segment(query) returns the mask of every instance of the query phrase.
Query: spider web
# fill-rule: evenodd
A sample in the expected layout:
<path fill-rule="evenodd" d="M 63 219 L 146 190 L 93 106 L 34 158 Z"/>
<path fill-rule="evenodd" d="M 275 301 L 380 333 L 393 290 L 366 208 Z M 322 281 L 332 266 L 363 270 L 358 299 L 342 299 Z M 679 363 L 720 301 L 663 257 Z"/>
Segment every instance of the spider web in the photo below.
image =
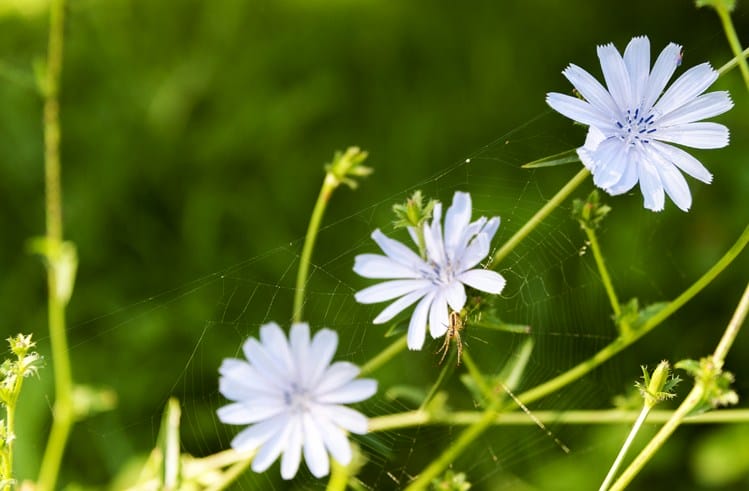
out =
<path fill-rule="evenodd" d="M 260 325 L 274 320 L 288 329 L 296 274 L 303 241 L 302 237 L 241 263 L 194 280 L 111 313 L 74 326 L 73 338 L 84 339 L 71 347 L 72 357 L 94 343 L 102 353 L 102 362 L 115 349 L 117 337 L 154 322 L 168 322 L 177 312 L 194 311 L 190 325 L 174 326 L 170 340 L 149 339 L 144 331 L 143 351 L 109 363 L 112 380 L 149 370 L 168 371 L 170 384 L 151 389 L 154 406 L 143 416 L 143 408 L 128 407 L 128 393 L 121 393 L 117 412 L 81 424 L 81 430 L 100 440 L 126 442 L 129 431 L 149 426 L 155 440 L 163 407 L 170 396 L 178 397 L 183 407 L 182 434 L 184 450 L 198 457 L 226 448 L 238 428 L 219 423 L 214 410 L 226 403 L 217 391 L 217 370 L 222 358 L 241 355 L 241 343 L 249 336 L 257 336 Z M 391 207 L 418 189 L 448 205 L 457 190 L 470 191 L 475 215 L 500 216 L 502 221 L 492 245 L 496 248 L 507 240 L 578 170 L 578 164 L 534 171 L 519 168 L 527 160 L 570 148 L 566 142 L 539 134 L 549 113 L 471 153 L 454 164 L 396 194 L 370 198 L 365 185 L 347 198 L 357 204 L 353 212 L 333 220 L 321 229 L 306 290 L 305 316 L 315 331 L 325 326 L 337 330 L 340 339 L 336 358 L 362 365 L 395 339 L 386 337 L 388 326 L 374 326 L 370 322 L 384 305 L 366 306 L 356 304 L 352 293 L 372 283 L 352 272 L 354 255 L 378 250 L 369 235 L 377 226 L 390 236 L 406 241 L 404 230 L 393 231 Z M 463 335 L 465 350 L 469 351 L 486 375 L 492 375 L 513 362 L 521 345 L 530 337 L 535 346 L 516 393 L 548 379 L 588 357 L 616 337 L 610 311 L 582 232 L 571 217 L 570 199 L 541 224 L 498 268 L 508 285 L 493 305 L 505 322 L 530 326 L 530 334 L 498 332 L 467 325 Z M 521 489 L 529 464 L 565 457 L 560 445 L 569 446 L 573 452 L 595 452 L 595 448 L 581 449 L 574 444 L 578 430 L 551 422 L 545 430 L 536 425 L 492 428 L 480 437 L 451 467 L 457 472 L 464 472 L 477 488 L 496 489 L 500 481 L 504 489 Z M 465 426 L 439 425 L 387 431 L 354 438 L 367 461 L 360 475 L 362 489 L 400 489 L 458 437 Z M 428 340 L 422 352 L 403 352 L 370 376 L 379 380 L 378 394 L 357 407 L 371 418 L 415 409 L 443 368 L 436 353 L 443 339 Z M 608 364 L 595 374 L 531 406 L 530 411 L 608 406 L 613 395 L 624 390 L 621 370 Z M 441 390 L 448 395 L 447 406 L 457 410 L 481 410 L 459 378 L 465 369 L 450 366 Z M 285 489 L 276 465 L 260 477 L 250 472 L 236 486 L 249 489 Z M 294 483 L 304 489 L 323 489 L 326 481 L 314 479 L 303 466 Z M 583 198 L 592 188 L 588 181 L 573 196 Z M 341 189 L 331 202 L 332 210 L 346 190 Z M 607 379 L 608 390 L 600 392 L 600 378 Z M 625 277 L 638 267 L 633 262 Z"/>

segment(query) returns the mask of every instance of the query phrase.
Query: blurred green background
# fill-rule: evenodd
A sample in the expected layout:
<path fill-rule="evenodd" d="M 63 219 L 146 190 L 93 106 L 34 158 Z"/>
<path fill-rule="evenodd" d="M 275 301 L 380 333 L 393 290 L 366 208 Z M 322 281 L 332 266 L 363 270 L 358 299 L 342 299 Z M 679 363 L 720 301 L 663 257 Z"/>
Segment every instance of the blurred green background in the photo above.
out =
<path fill-rule="evenodd" d="M 184 451 L 200 456 L 225 448 L 236 430 L 217 423 L 217 369 L 223 357 L 235 355 L 242 341 L 269 319 L 288 324 L 301 239 L 323 175 L 322 166 L 337 149 L 356 144 L 369 151 L 375 173 L 355 192 L 342 190 L 335 195 L 315 256 L 307 316 L 313 324 L 338 328 L 341 338 L 338 356 L 362 364 L 386 344 L 384 329 L 367 324 L 378 308 L 357 308 L 349 297 L 368 283 L 350 272 L 354 254 L 376 249 L 367 234 L 378 226 L 390 231 L 389 207 L 416 187 L 448 203 L 455 188 L 473 191 L 477 213 L 503 216 L 497 242 L 505 240 L 577 170 L 577 164 L 532 172 L 518 169 L 521 163 L 580 145 L 585 131 L 546 109 L 545 92 L 572 90 L 560 71 L 571 61 L 599 75 L 595 45 L 613 41 L 621 50 L 633 35 L 648 34 L 654 56 L 669 40 L 685 45 L 685 67 L 708 60 L 718 67 L 732 57 L 716 14 L 686 1 L 556 2 L 239 1 L 77 0 L 68 3 L 61 103 L 65 237 L 77 245 L 81 266 L 67 318 L 76 381 L 117 391 L 118 408 L 76 424 L 65 457 L 61 485 L 101 488 L 154 445 L 162 409 L 170 394 L 182 400 Z M 53 395 L 46 322 L 45 279 L 39 259 L 26 254 L 26 240 L 44 232 L 41 105 L 33 70 L 45 57 L 48 19 L 44 0 L 0 0 L 0 333 L 33 332 L 48 364 L 22 395 L 17 468 L 20 478 L 35 478 L 46 438 Z M 621 299 L 638 296 L 643 304 L 674 298 L 725 252 L 747 223 L 749 178 L 749 98 L 736 69 L 714 86 L 731 91 L 736 107 L 718 120 L 732 128 L 731 147 L 696 154 L 716 176 L 710 186 L 690 180 L 694 209 L 684 214 L 669 202 L 659 215 L 643 210 L 639 193 L 607 200 L 615 209 L 600 235 Z M 509 321 L 532 325 L 536 347 L 522 389 L 562 372 L 613 339 L 613 328 L 590 255 L 578 256 L 585 243 L 565 204 L 501 266 L 509 287 L 496 305 Z M 627 432 L 627 426 L 579 427 L 552 425 L 552 431 L 574 451 L 566 457 L 538 427 L 493 429 L 453 465 L 480 489 L 591 489 L 597 487 Z M 691 304 L 617 359 L 531 409 L 603 408 L 632 386 L 641 365 L 704 356 L 713 349 L 745 285 L 749 263 L 746 253 Z M 749 484 L 749 425 L 682 427 L 633 485 L 631 489 L 745 489 Z M 458 436 L 458 426 L 397 431 L 359 441 L 370 460 L 360 478 L 375 489 L 397 488 Z M 377 374 L 381 392 L 361 409 L 373 415 L 408 409 L 412 404 L 384 396 L 391 385 L 408 383 L 425 389 L 436 377 L 435 345 L 418 354 L 402 355 Z M 505 334 L 479 333 L 468 344 L 487 371 L 499 369 L 523 339 Z M 741 398 L 749 391 L 749 337 L 743 332 L 727 360 Z M 285 489 L 275 467 L 265 477 L 246 476 L 237 489 Z M 740 38 L 749 44 L 749 9 L 741 2 L 734 16 Z M 455 372 L 448 387 L 455 407 L 472 408 Z M 301 477 L 302 488 L 322 489 L 325 483 Z M 584 197 L 593 186 L 589 181 L 575 195 Z"/>

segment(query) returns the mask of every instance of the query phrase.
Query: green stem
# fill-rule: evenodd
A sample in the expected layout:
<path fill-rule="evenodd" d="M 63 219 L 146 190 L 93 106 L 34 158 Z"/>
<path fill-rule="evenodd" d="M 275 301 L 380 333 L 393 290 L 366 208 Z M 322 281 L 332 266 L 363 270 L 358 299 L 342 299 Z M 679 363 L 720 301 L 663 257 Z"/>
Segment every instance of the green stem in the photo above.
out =
<path fill-rule="evenodd" d="M 345 491 L 349 478 L 348 470 L 347 467 L 341 465 L 333 459 L 331 459 L 331 474 L 326 487 L 326 491 Z"/>
<path fill-rule="evenodd" d="M 53 0 L 50 5 L 50 26 L 46 78 L 44 88 L 45 195 L 46 201 L 46 237 L 48 250 L 56 251 L 61 247 L 63 237 L 62 226 L 59 146 L 60 142 L 59 104 L 58 96 L 63 57 L 64 25 L 65 4 L 63 0 Z M 66 336 L 65 319 L 65 300 L 58 295 L 58 273 L 54 264 L 48 264 L 48 310 L 51 348 L 54 367 L 55 396 L 52 427 L 40 469 L 38 488 L 43 491 L 55 489 L 62 458 L 73 420 L 72 390 L 73 384 Z"/>
<path fill-rule="evenodd" d="M 717 70 L 719 76 L 722 76 L 737 66 L 741 60 L 746 60 L 749 55 L 749 47 L 733 58 L 726 63 Z"/>
<path fill-rule="evenodd" d="M 616 319 L 620 317 L 621 312 L 621 308 L 603 257 L 596 235 L 595 230 L 587 226 L 582 227 L 585 232 L 591 247 L 596 264 L 603 284 Z"/>
<path fill-rule="evenodd" d="M 629 434 L 626 439 L 602 484 L 599 491 L 606 491 L 611 484 L 625 456 L 646 418 L 651 408 L 649 405 L 645 404 L 642 409 Z"/>
<path fill-rule="evenodd" d="M 526 237 L 555 209 L 590 175 L 589 171 L 584 167 L 540 209 L 535 213 L 531 219 L 527 222 L 496 252 L 488 266 L 488 269 L 495 269 L 504 258 Z"/>
<path fill-rule="evenodd" d="M 427 411 L 415 410 L 372 418 L 368 421 L 368 432 L 390 431 L 427 425 L 469 426 L 477 422 L 484 416 L 483 411 L 459 411 L 448 413 L 433 414 Z M 605 410 L 539 411 L 533 411 L 533 416 L 539 421 L 545 424 L 582 425 L 615 425 L 630 424 L 636 421 L 642 411 L 607 409 Z M 684 424 L 712 424 L 745 423 L 749 422 L 749 409 L 726 409 L 687 417 Z M 495 426 L 518 426 L 537 425 L 537 422 L 520 412 L 507 412 L 497 416 L 491 424 Z M 668 410 L 654 410 L 649 413 L 647 424 L 665 423 L 675 412 Z"/>
<path fill-rule="evenodd" d="M 738 60 L 739 67 L 747 89 L 749 90 L 749 66 L 745 58 L 742 53 L 742 49 L 729 12 L 724 2 L 715 2 L 713 5 L 720 19 L 730 46 L 734 55 Z"/>
<path fill-rule="evenodd" d="M 675 430 L 691 410 L 699 404 L 702 399 L 703 393 L 703 387 L 698 383 L 690 392 L 684 401 L 665 424 L 653 438 L 646 447 L 625 470 L 616 482 L 611 486 L 610 491 L 621 490 L 625 488 L 637 474 L 649 459 L 665 442 Z"/>
<path fill-rule="evenodd" d="M 447 376 L 448 372 L 453 368 L 452 361 L 454 355 L 451 355 L 447 361 L 447 362 L 441 369 L 439 375 L 424 399 L 420 405 L 420 409 L 426 408 L 432 399 L 438 391 L 443 382 Z"/>
<path fill-rule="evenodd" d="M 362 366 L 360 372 L 360 376 L 368 375 L 376 370 L 386 363 L 400 352 L 406 349 L 407 345 L 407 339 L 405 334 L 397 339 L 382 351 Z"/>
<path fill-rule="evenodd" d="M 302 322 L 306 285 L 313 249 L 323 216 L 328 203 L 333 192 L 340 183 L 331 172 L 327 172 L 316 203 L 311 216 L 302 252 L 296 281 L 296 285 L 293 308 L 293 322 Z"/>
<path fill-rule="evenodd" d="M 726 357 L 741 328 L 749 310 L 749 283 L 743 294 L 738 306 L 721 339 L 713 354 L 713 364 L 718 367 L 722 367 Z"/>
<path fill-rule="evenodd" d="M 714 380 L 706 380 L 702 378 L 698 378 L 693 388 L 671 417 L 627 468 L 611 488 L 612 491 L 624 489 L 641 470 L 644 466 L 663 445 L 688 415 L 703 402 L 707 383 L 714 383 Z M 725 358 L 737 335 L 749 311 L 749 284 L 748 284 L 735 311 L 712 356 L 712 362 L 716 375 L 720 374 Z"/>

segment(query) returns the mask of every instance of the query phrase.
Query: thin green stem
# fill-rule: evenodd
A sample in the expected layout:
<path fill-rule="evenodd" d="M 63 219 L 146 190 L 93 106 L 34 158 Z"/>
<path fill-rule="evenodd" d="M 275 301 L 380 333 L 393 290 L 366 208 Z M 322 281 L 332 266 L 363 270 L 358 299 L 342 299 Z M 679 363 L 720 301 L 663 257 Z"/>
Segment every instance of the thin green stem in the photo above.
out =
<path fill-rule="evenodd" d="M 714 383 L 714 380 L 698 377 L 693 388 L 671 417 L 625 470 L 611 488 L 612 491 L 624 489 L 663 445 L 690 413 L 703 402 L 708 383 Z M 712 356 L 712 365 L 714 369 L 714 375 L 719 375 L 726 356 L 746 318 L 749 308 L 749 284 L 748 284 L 733 315 Z"/>
<path fill-rule="evenodd" d="M 38 488 L 43 491 L 55 489 L 62 458 L 74 417 L 72 399 L 72 373 L 68 352 L 65 322 L 65 300 L 58 293 L 58 270 L 48 254 L 48 310 L 51 348 L 54 366 L 55 398 L 52 427 L 40 469 Z M 65 5 L 64 0 L 53 0 L 50 5 L 50 26 L 46 77 L 44 87 L 45 194 L 46 202 L 46 236 L 48 251 L 57 251 L 62 243 L 63 232 L 62 223 L 60 173 L 60 156 L 59 89 L 63 60 L 64 24 Z"/>
<path fill-rule="evenodd" d="M 590 175 L 589 171 L 584 167 L 564 186 L 540 209 L 496 252 L 488 266 L 489 269 L 495 269 L 508 254 L 523 240 L 556 208 Z"/>
<path fill-rule="evenodd" d="M 738 60 L 739 67 L 747 89 L 749 90 L 749 65 L 746 60 L 742 55 L 742 48 L 729 12 L 724 2 L 715 2 L 713 5 L 720 19 L 728 41 L 734 55 Z"/>
<path fill-rule="evenodd" d="M 737 307 L 734 315 L 728 325 L 721 339 L 712 356 L 714 365 L 718 367 L 722 367 L 726 357 L 741 328 L 749 310 L 749 284 L 748 284 Z"/>
<path fill-rule="evenodd" d="M 749 47 L 733 58 L 726 63 L 717 70 L 719 76 L 723 76 L 728 72 L 738 66 L 741 60 L 746 60 L 749 55 Z"/>
<path fill-rule="evenodd" d="M 426 408 L 432 399 L 438 391 L 443 382 L 453 367 L 452 362 L 453 355 L 447 360 L 447 362 L 440 370 L 440 372 L 436 380 L 420 405 L 420 409 Z"/>
<path fill-rule="evenodd" d="M 596 235 L 595 230 L 587 226 L 582 226 L 583 229 L 588 239 L 603 284 L 616 319 L 620 317 L 621 311 L 620 304 L 616 294 L 601 251 Z"/>
<path fill-rule="evenodd" d="M 405 334 L 396 340 L 361 367 L 360 376 L 368 375 L 376 370 L 386 363 L 391 359 L 407 348 L 407 339 Z"/>
<path fill-rule="evenodd" d="M 617 473 L 625 456 L 646 418 L 651 409 L 649 405 L 645 404 L 620 450 L 615 460 L 599 489 L 599 491 L 605 491 L 608 489 Z"/>
<path fill-rule="evenodd" d="M 462 411 L 434 414 L 427 411 L 416 410 L 370 418 L 368 424 L 368 432 L 381 432 L 427 425 L 467 426 L 475 423 L 483 417 L 483 411 Z M 618 425 L 631 424 L 637 420 L 642 411 L 607 409 L 605 410 L 539 411 L 533 411 L 533 416 L 543 424 L 581 425 Z M 684 424 L 714 424 L 745 423 L 749 422 L 749 409 L 725 409 L 720 411 L 710 412 L 690 416 L 684 420 Z M 537 422 L 521 412 L 508 412 L 500 414 L 490 423 L 494 426 L 536 426 Z M 668 410 L 653 410 L 649 414 L 646 424 L 665 423 L 675 412 Z"/>
<path fill-rule="evenodd" d="M 611 486 L 610 491 L 621 490 L 625 488 L 639 472 L 645 464 L 665 442 L 689 413 L 694 408 L 699 404 L 702 399 L 703 393 L 703 387 L 698 384 L 692 389 L 678 409 L 673 413 L 671 417 L 636 458 L 625 470 L 616 482 Z"/>
<path fill-rule="evenodd" d="M 293 322 L 301 322 L 303 319 L 303 311 L 304 305 L 306 284 L 308 276 L 311 259 L 316 239 L 325 210 L 333 192 L 339 184 L 339 182 L 330 171 L 326 175 L 310 219 L 301 256 L 297 277 L 293 308 Z"/>

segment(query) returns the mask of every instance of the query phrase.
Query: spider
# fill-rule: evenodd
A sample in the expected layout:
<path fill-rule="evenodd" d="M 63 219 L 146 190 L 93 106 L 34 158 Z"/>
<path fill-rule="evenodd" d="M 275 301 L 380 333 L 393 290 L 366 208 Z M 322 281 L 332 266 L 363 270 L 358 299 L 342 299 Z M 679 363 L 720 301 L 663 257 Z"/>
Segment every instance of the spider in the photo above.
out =
<path fill-rule="evenodd" d="M 463 347 L 460 333 L 464 328 L 464 322 L 459 312 L 451 311 L 449 315 L 449 324 L 445 336 L 444 342 L 441 348 L 435 353 L 439 354 L 441 351 L 442 355 L 439 364 L 442 364 L 449 350 L 451 340 L 454 338 L 457 346 L 457 365 L 460 365 Z"/>

